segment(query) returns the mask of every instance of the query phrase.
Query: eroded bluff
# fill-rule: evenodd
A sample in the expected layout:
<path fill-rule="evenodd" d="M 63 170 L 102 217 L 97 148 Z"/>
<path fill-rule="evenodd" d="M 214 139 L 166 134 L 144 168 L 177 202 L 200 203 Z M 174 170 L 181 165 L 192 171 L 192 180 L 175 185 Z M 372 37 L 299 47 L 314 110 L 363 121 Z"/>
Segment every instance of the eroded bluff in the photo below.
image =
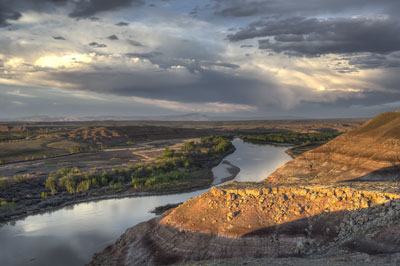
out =
<path fill-rule="evenodd" d="M 370 120 L 360 127 L 340 136 L 320 147 L 304 153 L 293 160 L 287 163 L 270 175 L 264 182 L 276 182 L 280 183 L 284 182 L 288 183 L 293 182 L 331 182 L 355 180 L 372 181 L 378 181 L 399 180 L 400 164 L 400 111 L 395 112 L 383 113 Z"/>
<path fill-rule="evenodd" d="M 307 257 L 330 254 L 346 254 L 354 252 L 362 252 L 368 254 L 395 253 L 400 252 L 400 195 L 397 184 L 392 182 L 343 183 L 299 185 L 283 184 L 232 183 L 212 190 L 186 202 L 161 217 L 155 218 L 129 229 L 113 244 L 100 253 L 95 255 L 90 265 L 161 265 L 187 261 L 223 258 L 252 257 L 267 257 L 272 258 L 298 256 Z"/>

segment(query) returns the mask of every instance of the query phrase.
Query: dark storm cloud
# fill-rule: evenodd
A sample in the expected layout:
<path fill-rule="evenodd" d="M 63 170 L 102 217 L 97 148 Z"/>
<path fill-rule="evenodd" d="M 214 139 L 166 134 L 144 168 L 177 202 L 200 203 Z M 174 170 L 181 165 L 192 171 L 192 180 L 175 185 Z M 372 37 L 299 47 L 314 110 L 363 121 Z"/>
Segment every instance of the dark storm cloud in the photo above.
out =
<path fill-rule="evenodd" d="M 132 5 L 143 5 L 145 1 L 141 0 L 111 0 L 113 1 L 107 0 L 81 0 L 77 2 L 74 1 L 76 6 L 73 11 L 69 15 L 72 17 L 89 17 L 100 12 L 110 11 L 117 10 L 121 8 L 128 7 Z"/>
<path fill-rule="evenodd" d="M 149 59 L 151 59 L 159 55 L 163 55 L 162 54 L 161 52 L 150 52 L 148 53 L 129 53 L 125 54 L 127 57 L 132 58 Z"/>
<path fill-rule="evenodd" d="M 378 13 L 388 13 L 397 14 L 400 10 L 400 1 L 396 0 L 377 1 L 375 0 L 337 0 L 333 1 L 311 0 L 267 0 L 213 0 L 216 2 L 215 9 L 216 14 L 225 17 L 241 17 L 261 15 L 276 15 L 283 16 L 302 15 L 329 14 L 353 11 L 358 12 L 370 12 L 370 10 L 378 10 Z"/>
<path fill-rule="evenodd" d="M 143 44 L 137 41 L 133 40 L 127 40 L 128 43 L 133 46 L 138 47 L 143 47 Z"/>
<path fill-rule="evenodd" d="M 366 91 L 359 95 L 361 97 L 356 97 L 340 98 L 333 102 L 324 104 L 324 106 L 329 106 L 329 105 L 337 107 L 341 107 L 358 106 L 373 106 L 387 104 L 395 102 L 400 101 L 400 91 L 391 92 L 385 91 Z"/>
<path fill-rule="evenodd" d="M 72 6 L 72 11 L 68 12 L 70 17 L 79 18 L 87 18 L 95 21 L 100 19 L 92 16 L 94 15 L 103 12 L 113 11 L 132 6 L 140 6 L 145 4 L 144 0 L 72 0 L 22 0 L 18 1 L 14 0 L 0 0 L 0 26 L 5 26 L 9 25 L 8 20 L 18 20 L 24 11 L 34 10 L 42 12 L 52 12 L 54 7 L 66 7 Z"/>
<path fill-rule="evenodd" d="M 182 74 L 168 71 L 150 71 L 116 72 L 104 69 L 103 71 L 89 72 L 91 73 L 81 71 L 71 72 L 63 72 L 51 73 L 48 78 L 58 81 L 76 84 L 77 87 L 93 92 L 111 94 L 123 96 L 133 96 L 156 99 L 177 101 L 189 103 L 194 102 L 198 103 L 211 102 L 218 102 L 240 104 L 262 105 L 277 102 L 277 85 L 272 82 L 266 82 L 251 76 L 237 76 L 233 73 L 202 69 L 194 74 L 186 73 L 187 77 L 182 77 Z"/>
<path fill-rule="evenodd" d="M 300 55 L 315 56 L 332 53 L 357 53 L 361 52 L 380 53 L 388 53 L 400 50 L 400 21 L 394 18 L 372 17 L 343 18 L 323 19 L 300 17 L 289 18 L 276 20 L 271 19 L 263 20 L 253 23 L 235 33 L 227 36 L 228 40 L 233 42 L 238 41 L 262 37 L 266 37 L 268 39 L 259 40 L 259 48 L 271 50 L 275 52 L 287 52 L 293 55 Z"/>
<path fill-rule="evenodd" d="M 104 48 L 108 46 L 105 44 L 100 44 L 96 42 L 92 42 L 88 44 L 90 46 L 96 48 Z"/>
<path fill-rule="evenodd" d="M 227 63 L 211 62 L 207 62 L 203 63 L 204 65 L 213 66 L 218 66 L 227 68 L 236 69 L 240 68 L 240 66 L 235 64 Z"/>
<path fill-rule="evenodd" d="M 60 36 L 53 36 L 53 39 L 58 40 L 66 40 L 64 37 Z"/>
<path fill-rule="evenodd" d="M 355 57 L 349 60 L 349 65 L 355 66 L 360 69 L 364 69 L 385 68 L 400 68 L 400 53 L 395 53 L 387 55 L 375 54 L 370 54 L 362 56 Z"/>
<path fill-rule="evenodd" d="M 21 16 L 22 15 L 18 12 L 9 8 L 4 2 L 3 4 L 0 0 L 0 27 L 5 27 L 10 25 L 10 23 L 8 21 L 18 20 Z"/>
<path fill-rule="evenodd" d="M 115 40 L 119 40 L 119 39 L 116 35 L 112 35 L 106 38 L 113 41 Z"/>
<path fill-rule="evenodd" d="M 129 26 L 129 23 L 125 22 L 120 22 L 114 25 L 118 26 Z"/>

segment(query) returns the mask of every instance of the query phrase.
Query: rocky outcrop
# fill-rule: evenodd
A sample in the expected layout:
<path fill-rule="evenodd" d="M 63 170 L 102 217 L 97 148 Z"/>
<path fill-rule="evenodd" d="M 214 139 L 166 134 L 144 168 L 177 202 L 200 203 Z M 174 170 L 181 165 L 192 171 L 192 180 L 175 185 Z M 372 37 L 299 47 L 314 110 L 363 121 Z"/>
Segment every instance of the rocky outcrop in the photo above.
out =
<path fill-rule="evenodd" d="M 400 195 L 393 183 L 373 183 L 363 182 L 350 187 L 344 184 L 306 185 L 273 185 L 249 183 L 234 183 L 216 188 L 181 205 L 160 217 L 138 225 L 128 230 L 115 244 L 108 247 L 101 253 L 94 256 L 91 265 L 164 265 L 183 261 L 243 257 L 273 257 L 310 256 L 332 250 L 360 251 L 373 254 L 377 253 L 393 253 L 400 252 L 399 240 L 388 242 L 386 240 L 400 239 L 400 231 L 396 230 L 400 225 L 397 218 L 400 213 Z"/>
<path fill-rule="evenodd" d="M 385 180 L 400 180 L 400 112 L 393 112 L 389 113 L 384 113 L 370 120 L 361 127 L 342 135 L 320 147 L 305 153 L 278 169 L 267 178 L 264 182 L 332 182 L 352 180 L 374 181 Z"/>

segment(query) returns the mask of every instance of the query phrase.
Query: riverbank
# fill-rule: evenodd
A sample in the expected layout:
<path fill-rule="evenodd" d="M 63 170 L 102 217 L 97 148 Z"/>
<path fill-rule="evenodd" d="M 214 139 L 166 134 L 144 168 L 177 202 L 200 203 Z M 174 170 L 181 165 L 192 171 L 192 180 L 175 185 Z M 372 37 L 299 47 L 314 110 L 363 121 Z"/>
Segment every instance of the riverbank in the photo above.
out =
<path fill-rule="evenodd" d="M 129 184 L 117 189 L 113 189 L 108 187 L 90 190 L 84 193 L 70 194 L 66 192 L 54 195 L 45 200 L 38 197 L 19 202 L 17 198 L 15 205 L 8 210 L 0 212 L 0 223 L 6 223 L 32 215 L 55 211 L 64 207 L 80 203 L 110 199 L 116 199 L 134 197 L 140 197 L 166 195 L 193 192 L 199 190 L 210 188 L 214 179 L 211 169 L 221 163 L 224 158 L 235 151 L 235 146 L 226 151 L 221 153 L 219 158 L 208 161 L 203 161 L 200 169 L 193 178 L 189 178 L 186 182 L 176 182 L 158 185 L 148 188 L 134 188 Z M 33 187 L 23 189 L 25 184 L 20 183 L 17 189 L 19 194 L 26 194 Z M 43 188 L 45 180 L 41 179 L 35 187 Z M 2 191 L 2 195 L 4 198 L 5 191 Z M 19 195 L 11 191 L 10 194 Z"/>

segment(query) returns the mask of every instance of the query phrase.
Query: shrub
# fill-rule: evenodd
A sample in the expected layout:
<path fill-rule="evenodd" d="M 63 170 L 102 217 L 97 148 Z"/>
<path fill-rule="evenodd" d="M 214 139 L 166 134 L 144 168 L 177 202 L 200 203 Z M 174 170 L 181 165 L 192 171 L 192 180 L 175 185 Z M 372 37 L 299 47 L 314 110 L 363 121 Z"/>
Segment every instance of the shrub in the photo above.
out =
<path fill-rule="evenodd" d="M 76 190 L 76 192 L 84 192 L 89 190 L 91 183 L 91 181 L 89 180 L 84 180 L 86 181 L 82 181 L 77 185 Z"/>
<path fill-rule="evenodd" d="M 41 199 L 43 200 L 47 200 L 48 194 L 47 196 L 47 192 L 41 192 Z"/>
<path fill-rule="evenodd" d="M 138 188 L 143 187 L 146 181 L 146 178 L 139 178 L 133 177 L 131 181 L 131 184 L 135 187 L 133 188 Z"/>
<path fill-rule="evenodd" d="M 195 145 L 193 141 L 189 142 L 185 142 L 183 148 L 188 151 L 189 151 L 195 148 Z"/>
<path fill-rule="evenodd" d="M 91 180 L 91 183 L 93 187 L 98 187 L 99 185 L 97 179 L 93 177 Z"/>
<path fill-rule="evenodd" d="M 0 178 L 0 190 L 5 190 L 9 188 L 10 186 L 10 181 L 9 183 L 8 179 L 9 178 L 4 177 Z"/>
<path fill-rule="evenodd" d="M 0 199 L 0 205 L 1 209 L 6 211 L 10 211 L 14 210 L 15 206 L 15 203 L 13 202 L 8 202 L 5 200 L 1 198 Z"/>
<path fill-rule="evenodd" d="M 223 139 L 221 141 L 220 139 L 217 145 L 216 145 L 214 150 L 217 152 L 223 152 L 229 150 L 232 146 L 231 142 L 227 140 Z"/>
<path fill-rule="evenodd" d="M 16 183 L 20 183 L 28 179 L 26 175 L 15 175 L 14 174 L 13 179 Z"/>
<path fill-rule="evenodd" d="M 187 168 L 191 166 L 192 164 L 192 162 L 187 160 L 183 162 L 185 163 L 183 164 L 185 168 Z"/>
<path fill-rule="evenodd" d="M 45 187 L 51 190 L 51 194 L 54 195 L 56 192 L 56 178 L 54 177 L 49 177 L 46 179 L 45 186 Z"/>

